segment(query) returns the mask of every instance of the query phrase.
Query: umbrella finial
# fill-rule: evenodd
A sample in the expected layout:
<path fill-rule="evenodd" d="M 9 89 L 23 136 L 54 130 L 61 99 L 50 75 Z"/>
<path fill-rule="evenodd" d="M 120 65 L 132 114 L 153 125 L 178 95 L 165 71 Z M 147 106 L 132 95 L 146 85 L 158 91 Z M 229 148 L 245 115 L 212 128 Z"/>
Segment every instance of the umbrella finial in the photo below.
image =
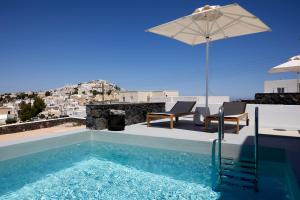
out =
<path fill-rule="evenodd" d="M 193 18 L 194 20 L 199 21 L 213 21 L 217 19 L 222 16 L 222 13 L 217 10 L 220 6 L 215 6 L 205 5 L 204 7 L 198 8 L 194 11 L 192 15 L 194 15 Z"/>
<path fill-rule="evenodd" d="M 296 55 L 298 56 L 291 57 L 289 60 L 289 61 L 296 60 L 300 60 L 300 55 Z"/>
<path fill-rule="evenodd" d="M 198 8 L 192 13 L 194 14 L 199 13 L 209 10 L 214 9 L 220 6 L 215 6 L 205 5 L 205 6 Z"/>

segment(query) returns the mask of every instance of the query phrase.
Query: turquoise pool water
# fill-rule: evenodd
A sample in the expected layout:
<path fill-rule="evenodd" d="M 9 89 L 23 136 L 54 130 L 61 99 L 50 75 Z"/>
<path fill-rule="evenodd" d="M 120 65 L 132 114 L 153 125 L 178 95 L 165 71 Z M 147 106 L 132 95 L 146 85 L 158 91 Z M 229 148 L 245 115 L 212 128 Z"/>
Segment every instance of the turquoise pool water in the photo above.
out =
<path fill-rule="evenodd" d="M 260 179 L 260 192 L 256 193 L 248 190 L 235 189 L 231 191 L 220 191 L 216 190 L 217 176 L 216 165 L 209 155 L 205 155 L 132 146 L 115 144 L 95 142 L 87 142 L 21 157 L 0 162 L 0 199 L 114 199 L 118 200 L 145 199 L 291 199 L 286 182 L 285 173 L 281 164 L 271 163 L 264 163 L 271 166 L 273 173 L 265 174 L 261 174 Z"/>

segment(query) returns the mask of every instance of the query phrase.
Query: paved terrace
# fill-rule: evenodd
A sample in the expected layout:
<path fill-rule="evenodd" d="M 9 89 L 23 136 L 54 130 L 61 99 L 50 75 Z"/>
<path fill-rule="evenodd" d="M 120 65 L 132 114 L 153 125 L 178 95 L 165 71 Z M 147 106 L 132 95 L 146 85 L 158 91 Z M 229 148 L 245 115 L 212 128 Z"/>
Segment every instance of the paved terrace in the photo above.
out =
<path fill-rule="evenodd" d="M 218 127 L 217 123 L 212 123 L 207 130 L 202 126 L 195 125 L 193 121 L 193 116 L 189 116 L 185 117 L 181 117 L 178 123 L 176 123 L 173 129 L 169 129 L 169 120 L 166 119 L 162 120 L 152 121 L 149 128 L 146 123 L 134 124 L 126 127 L 124 131 L 113 131 L 126 134 L 143 135 L 157 137 L 164 137 L 169 138 L 190 140 L 205 141 L 212 141 L 218 138 Z M 225 128 L 224 126 L 225 134 L 225 143 L 236 144 L 240 145 L 245 144 L 253 144 L 253 142 L 246 138 L 254 137 L 254 126 L 245 126 L 245 122 L 242 120 L 239 134 L 235 134 L 236 128 L 234 123 L 225 122 Z M 260 128 L 258 132 L 262 135 L 284 136 L 297 137 L 300 139 L 300 130 L 296 130 L 264 128 Z"/>

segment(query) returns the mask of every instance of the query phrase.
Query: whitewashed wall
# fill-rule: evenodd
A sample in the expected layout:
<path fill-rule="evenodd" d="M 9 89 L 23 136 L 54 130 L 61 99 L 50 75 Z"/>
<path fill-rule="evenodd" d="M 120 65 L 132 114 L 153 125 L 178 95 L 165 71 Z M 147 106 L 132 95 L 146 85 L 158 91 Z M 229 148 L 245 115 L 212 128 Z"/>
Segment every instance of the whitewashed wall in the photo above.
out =
<path fill-rule="evenodd" d="M 284 92 L 286 93 L 293 92 L 297 92 L 297 79 L 287 79 L 285 80 L 273 80 L 265 81 L 264 84 L 264 93 L 277 93 L 277 88 L 284 88 Z"/>
<path fill-rule="evenodd" d="M 180 96 L 176 97 L 154 97 L 149 100 L 152 102 L 161 102 L 172 103 L 174 104 L 178 101 L 197 101 L 197 104 L 205 104 L 205 96 Z M 228 96 L 209 96 L 208 100 L 209 102 L 209 104 L 221 104 L 224 102 L 228 102 L 230 101 L 230 97 Z"/>
<path fill-rule="evenodd" d="M 7 114 L 1 114 L 0 117 L 0 125 L 5 124 L 6 124 L 7 116 Z"/>
<path fill-rule="evenodd" d="M 247 104 L 246 111 L 248 113 L 250 121 L 250 125 L 254 125 L 255 115 L 255 107 L 258 107 L 259 111 L 259 126 L 262 128 L 284 128 L 291 129 L 300 130 L 300 105 L 281 105 L 259 104 Z M 221 104 L 210 104 L 209 106 L 210 114 L 214 114 L 218 113 L 219 107 L 220 109 Z M 204 103 L 203 105 L 196 104 L 198 105 L 195 106 L 204 107 Z"/>
<path fill-rule="evenodd" d="M 250 125 L 254 124 L 255 107 L 259 107 L 259 121 L 260 127 L 269 128 L 288 128 L 293 129 L 300 130 L 300 105 L 279 105 L 259 104 L 247 104 L 246 112 L 250 113 L 249 114 L 250 121 Z"/>
<path fill-rule="evenodd" d="M 262 128 L 282 128 L 300 130 L 300 105 L 280 105 L 260 104 L 247 104 L 246 111 L 249 115 L 250 125 L 254 125 L 255 113 L 255 107 L 259 107 L 259 126 Z M 209 108 L 210 114 L 214 114 L 218 113 L 218 111 L 223 102 L 218 104 L 209 104 Z M 168 111 L 174 106 L 175 102 L 166 102 L 166 110 Z M 197 102 L 196 106 L 193 108 L 200 107 L 205 107 L 205 105 Z"/>

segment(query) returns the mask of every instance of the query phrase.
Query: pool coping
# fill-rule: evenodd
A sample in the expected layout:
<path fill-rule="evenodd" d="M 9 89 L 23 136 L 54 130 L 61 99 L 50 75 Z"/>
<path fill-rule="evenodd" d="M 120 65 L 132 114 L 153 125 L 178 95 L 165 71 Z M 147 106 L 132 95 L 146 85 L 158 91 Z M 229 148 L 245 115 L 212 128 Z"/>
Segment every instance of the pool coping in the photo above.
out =
<path fill-rule="evenodd" d="M 47 139 L 63 136 L 68 135 L 74 134 L 87 131 L 89 130 L 85 128 L 81 128 L 81 129 L 72 130 L 68 131 L 59 132 L 48 134 L 38 135 L 33 137 L 27 138 L 20 138 L 12 140 L 6 141 L 0 141 L 0 147 L 4 147 L 12 145 L 15 145 L 23 143 L 32 142 Z"/>

